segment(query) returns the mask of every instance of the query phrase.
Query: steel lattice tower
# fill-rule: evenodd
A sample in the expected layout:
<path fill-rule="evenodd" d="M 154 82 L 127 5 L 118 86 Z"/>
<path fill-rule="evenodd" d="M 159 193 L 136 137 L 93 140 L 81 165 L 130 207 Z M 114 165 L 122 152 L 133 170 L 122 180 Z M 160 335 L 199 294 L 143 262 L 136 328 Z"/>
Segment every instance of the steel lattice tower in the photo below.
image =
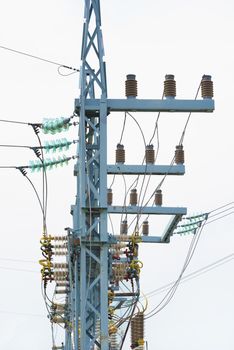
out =
<path fill-rule="evenodd" d="M 106 161 L 106 140 L 107 92 L 103 42 L 101 26 L 100 0 L 85 0 L 83 38 L 81 54 L 80 89 L 80 99 L 76 110 L 79 115 L 79 142 L 77 172 L 77 201 L 73 209 L 74 223 L 73 235 L 79 239 L 79 245 L 75 267 L 75 287 L 74 291 L 76 328 L 75 333 L 75 349 L 93 349 L 94 345 L 98 349 L 109 350 L 108 339 L 108 247 L 107 222 L 107 175 L 105 170 L 107 166 Z M 87 99 L 91 100 L 96 97 L 100 100 L 99 107 L 92 112 L 87 109 Z"/>

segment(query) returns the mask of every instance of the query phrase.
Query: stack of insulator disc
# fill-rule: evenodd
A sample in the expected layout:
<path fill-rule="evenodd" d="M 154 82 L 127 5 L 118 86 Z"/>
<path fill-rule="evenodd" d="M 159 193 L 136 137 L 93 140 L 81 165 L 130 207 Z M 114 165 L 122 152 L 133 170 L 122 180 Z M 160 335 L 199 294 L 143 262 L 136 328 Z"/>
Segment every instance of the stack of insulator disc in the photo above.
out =
<path fill-rule="evenodd" d="M 119 348 L 118 344 L 117 335 L 116 333 L 112 333 L 110 336 L 110 350 L 118 350 Z"/>
<path fill-rule="evenodd" d="M 146 164 L 154 164 L 155 160 L 155 153 L 153 145 L 147 145 L 146 148 L 145 152 L 145 156 Z"/>
<path fill-rule="evenodd" d="M 127 235 L 128 233 L 128 224 L 127 220 L 123 220 L 121 223 L 120 228 L 120 235 Z"/>
<path fill-rule="evenodd" d="M 148 236 L 149 234 L 149 224 L 148 220 L 144 220 L 146 221 L 143 221 L 142 228 L 142 233 L 144 236 Z"/>
<path fill-rule="evenodd" d="M 162 192 L 159 188 L 157 191 L 156 189 L 155 198 L 155 205 L 157 206 L 161 206 L 162 204 Z"/>
<path fill-rule="evenodd" d="M 124 146 L 121 144 L 117 144 L 116 155 L 116 163 L 125 163 L 125 153 Z"/>
<path fill-rule="evenodd" d="M 207 98 L 209 99 L 213 98 L 213 82 L 210 75 L 203 75 L 201 83 L 201 90 L 202 98 L 207 99 Z"/>
<path fill-rule="evenodd" d="M 132 189 L 130 193 L 130 205 L 135 206 L 137 205 L 138 199 L 137 189 Z"/>
<path fill-rule="evenodd" d="M 140 312 L 132 318 L 131 323 L 131 345 L 132 349 L 139 349 L 137 348 L 144 345 L 144 314 L 141 312 Z"/>
<path fill-rule="evenodd" d="M 113 275 L 114 279 L 116 282 L 124 280 L 126 276 L 126 270 L 129 265 L 127 264 L 129 263 L 113 263 L 112 265 Z"/>
<path fill-rule="evenodd" d="M 113 193 L 111 188 L 110 187 L 107 191 L 107 203 L 108 205 L 112 205 L 113 199 Z"/>
<path fill-rule="evenodd" d="M 125 94 L 127 98 L 133 98 L 137 97 L 137 83 L 136 76 L 134 74 L 130 74 L 126 76 L 127 80 L 125 82 Z"/>
<path fill-rule="evenodd" d="M 176 146 L 175 155 L 175 163 L 178 164 L 184 164 L 184 154 L 183 145 L 178 145 Z"/>
<path fill-rule="evenodd" d="M 176 94 L 176 81 L 174 79 L 174 75 L 169 74 L 165 76 L 164 87 L 164 96 L 167 98 L 175 98 Z"/>

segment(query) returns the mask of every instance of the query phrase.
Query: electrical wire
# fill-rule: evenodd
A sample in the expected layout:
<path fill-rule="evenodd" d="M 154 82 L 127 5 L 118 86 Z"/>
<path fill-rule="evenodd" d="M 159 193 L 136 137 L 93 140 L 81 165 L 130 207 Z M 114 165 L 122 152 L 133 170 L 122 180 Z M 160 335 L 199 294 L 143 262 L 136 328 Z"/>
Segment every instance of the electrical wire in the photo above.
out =
<path fill-rule="evenodd" d="M 31 263 L 37 263 L 36 261 L 30 260 L 15 259 L 11 258 L 6 258 L 0 257 L 0 260 L 7 261 L 16 262 Z"/>
<path fill-rule="evenodd" d="M 9 120 L 5 119 L 0 119 L 0 122 L 8 123 L 19 124 L 25 125 L 29 125 L 29 123 L 20 121 Z"/>
<path fill-rule="evenodd" d="M 30 58 L 36 59 L 44 62 L 52 64 L 58 66 L 62 68 L 64 68 L 75 71 L 75 72 L 79 72 L 79 69 L 62 64 L 54 61 L 50 60 L 25 52 L 14 49 L 4 46 L 0 45 L 0 49 L 6 50 L 14 53 L 26 56 Z"/>
<path fill-rule="evenodd" d="M 232 253 L 205 266 L 192 272 L 193 273 L 188 274 L 181 278 L 180 283 L 184 283 L 189 281 L 215 269 L 233 260 L 234 258 L 234 253 Z M 173 281 L 147 293 L 146 294 L 148 298 L 150 298 L 163 292 L 170 288 L 176 281 Z"/>
<path fill-rule="evenodd" d="M 159 304 L 155 307 L 147 314 L 145 319 L 148 319 L 154 316 L 166 307 L 171 300 L 175 294 L 178 287 L 185 271 L 190 263 L 196 249 L 202 233 L 204 227 L 205 221 L 204 222 L 204 223 L 193 237 L 188 250 L 183 266 L 178 278 L 163 298 Z"/>
<path fill-rule="evenodd" d="M 25 272 L 35 273 L 39 273 L 39 271 L 29 270 L 25 269 L 13 268 L 2 266 L 0 266 L 0 269 L 12 271 Z"/>

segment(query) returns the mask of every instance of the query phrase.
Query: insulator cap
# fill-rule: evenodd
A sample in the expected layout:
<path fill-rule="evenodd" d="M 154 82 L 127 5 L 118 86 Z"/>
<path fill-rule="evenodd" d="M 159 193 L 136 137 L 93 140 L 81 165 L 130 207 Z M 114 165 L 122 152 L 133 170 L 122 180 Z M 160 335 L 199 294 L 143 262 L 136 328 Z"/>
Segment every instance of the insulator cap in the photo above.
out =
<path fill-rule="evenodd" d="M 128 74 L 126 77 L 127 80 L 125 82 L 125 94 L 127 98 L 133 98 L 137 97 L 137 83 L 136 76 L 133 74 Z"/>
<path fill-rule="evenodd" d="M 175 163 L 178 164 L 184 164 L 184 154 L 183 145 L 178 145 L 176 146 L 175 155 Z"/>
<path fill-rule="evenodd" d="M 107 203 L 108 205 L 112 205 L 113 199 L 113 193 L 111 188 L 110 187 L 107 191 Z"/>
<path fill-rule="evenodd" d="M 116 163 L 125 163 L 125 153 L 124 146 L 121 144 L 117 144 L 116 155 Z"/>
<path fill-rule="evenodd" d="M 130 205 L 136 206 L 138 201 L 138 198 L 137 189 L 132 189 L 130 193 Z"/>
<path fill-rule="evenodd" d="M 128 233 L 128 224 L 127 220 L 123 220 L 120 225 L 120 234 L 127 235 Z"/>
<path fill-rule="evenodd" d="M 174 76 L 175 75 L 169 74 L 165 76 L 164 87 L 164 96 L 167 98 L 175 98 L 176 94 L 176 81 L 174 80 Z"/>
<path fill-rule="evenodd" d="M 205 99 L 212 99 L 213 97 L 213 82 L 210 75 L 203 75 L 201 83 L 201 90 L 202 98 Z"/>
<path fill-rule="evenodd" d="M 159 188 L 159 190 L 156 190 L 155 197 L 155 205 L 157 206 L 161 206 L 162 204 L 162 192 Z"/>
<path fill-rule="evenodd" d="M 155 160 L 155 155 L 154 146 L 152 145 L 147 145 L 145 151 L 145 158 L 146 164 L 154 164 Z"/>

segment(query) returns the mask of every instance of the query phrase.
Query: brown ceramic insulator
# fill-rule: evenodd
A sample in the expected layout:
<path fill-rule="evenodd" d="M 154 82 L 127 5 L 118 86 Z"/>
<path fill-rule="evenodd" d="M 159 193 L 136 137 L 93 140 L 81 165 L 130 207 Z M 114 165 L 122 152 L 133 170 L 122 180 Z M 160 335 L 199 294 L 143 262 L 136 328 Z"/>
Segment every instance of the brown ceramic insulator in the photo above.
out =
<path fill-rule="evenodd" d="M 59 287 L 63 287 L 68 286 L 69 282 L 67 281 L 58 281 L 60 282 L 56 282 L 56 286 Z"/>
<path fill-rule="evenodd" d="M 117 144 L 116 155 L 116 163 L 125 163 L 125 153 L 124 146 L 121 144 Z"/>
<path fill-rule="evenodd" d="M 132 349 L 137 348 L 143 342 L 144 336 L 144 314 L 141 312 L 140 312 L 132 318 L 131 323 L 131 345 Z"/>
<path fill-rule="evenodd" d="M 174 79 L 174 75 L 169 74 L 165 76 L 164 87 L 164 95 L 165 97 L 174 98 L 176 95 L 176 81 Z"/>
<path fill-rule="evenodd" d="M 162 191 L 160 190 L 156 190 L 155 197 L 155 205 L 157 206 L 161 206 L 162 204 Z"/>
<path fill-rule="evenodd" d="M 132 189 L 130 193 L 130 205 L 135 206 L 137 205 L 138 199 L 137 189 Z"/>
<path fill-rule="evenodd" d="M 128 224 L 127 220 L 123 220 L 120 225 L 120 234 L 123 235 L 127 235 L 128 233 Z"/>
<path fill-rule="evenodd" d="M 154 164 L 155 160 L 155 153 L 153 145 L 147 145 L 146 148 L 145 152 L 145 156 L 146 164 Z"/>
<path fill-rule="evenodd" d="M 184 164 L 184 152 L 183 147 L 182 145 L 178 145 L 176 146 L 175 155 L 175 163 L 178 164 Z"/>
<path fill-rule="evenodd" d="M 144 236 L 148 236 L 149 234 L 149 224 L 148 220 L 144 220 L 146 221 L 143 221 L 142 228 L 142 233 Z"/>
<path fill-rule="evenodd" d="M 213 97 L 213 82 L 210 75 L 203 75 L 201 83 L 201 90 L 202 98 L 205 99 L 212 99 Z"/>
<path fill-rule="evenodd" d="M 130 74 L 126 76 L 127 80 L 125 82 L 125 94 L 127 98 L 133 98 L 137 97 L 137 80 L 135 78 L 137 77 L 133 74 Z"/>
<path fill-rule="evenodd" d="M 55 290 L 55 294 L 67 294 L 68 290 L 69 289 L 57 289 L 59 290 Z"/>
<path fill-rule="evenodd" d="M 68 264 L 66 263 L 53 263 L 53 267 L 56 268 L 64 269 L 68 269 Z"/>
<path fill-rule="evenodd" d="M 112 205 L 113 199 L 113 194 L 112 189 L 108 189 L 107 192 L 107 203 L 108 205 Z"/>

